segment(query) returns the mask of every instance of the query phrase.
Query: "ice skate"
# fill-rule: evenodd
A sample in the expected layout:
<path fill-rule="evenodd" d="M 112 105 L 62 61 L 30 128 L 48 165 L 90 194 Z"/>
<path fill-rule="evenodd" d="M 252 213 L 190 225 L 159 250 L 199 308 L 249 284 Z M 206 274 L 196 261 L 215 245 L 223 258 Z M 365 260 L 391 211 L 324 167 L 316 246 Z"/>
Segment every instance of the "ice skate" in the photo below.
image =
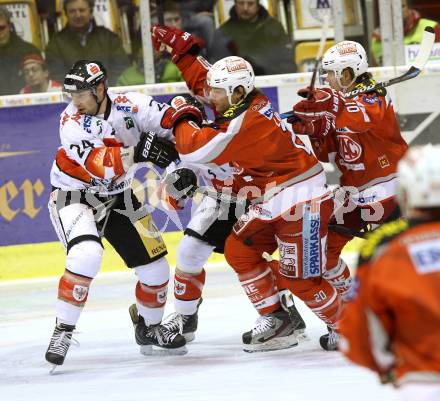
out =
<path fill-rule="evenodd" d="M 185 346 L 186 342 L 185 338 L 180 334 L 171 331 L 161 324 L 147 325 L 143 317 L 139 315 L 135 304 L 130 306 L 129 311 L 135 330 L 135 338 L 138 345 L 140 345 L 140 352 L 144 355 L 153 355 L 153 346 L 157 347 L 161 349 L 161 354 L 174 355 L 182 355 L 187 353 L 187 350 Z"/>
<path fill-rule="evenodd" d="M 72 341 L 72 336 L 75 326 L 58 323 L 57 322 L 47 350 L 45 356 L 46 360 L 53 365 L 52 369 L 50 373 L 54 372 L 56 367 L 63 364 L 67 353 L 69 348 Z"/>
<path fill-rule="evenodd" d="M 197 329 L 198 325 L 198 309 L 202 301 L 201 297 L 197 305 L 197 312 L 191 315 L 186 315 L 178 313 L 173 314 L 165 321 L 163 325 L 169 330 L 174 333 L 178 333 L 184 336 L 187 343 L 193 341 L 195 338 L 195 333 Z"/>
<path fill-rule="evenodd" d="M 277 350 L 293 347 L 299 344 L 295 334 L 289 315 L 286 311 L 281 308 L 276 311 L 259 317 L 257 320 L 253 329 L 243 334 L 242 338 L 245 352 L 259 352 Z"/>
<path fill-rule="evenodd" d="M 329 326 L 327 326 L 328 330 L 328 333 L 320 337 L 320 344 L 323 349 L 327 351 L 336 351 L 337 349 L 338 342 L 340 337 L 338 332 L 334 329 Z"/>
<path fill-rule="evenodd" d="M 292 293 L 288 290 L 280 290 L 279 293 L 281 305 L 284 310 L 289 314 L 296 336 L 299 341 L 303 341 L 309 339 L 305 332 L 306 326 L 305 322 L 295 306 L 294 299 Z"/>

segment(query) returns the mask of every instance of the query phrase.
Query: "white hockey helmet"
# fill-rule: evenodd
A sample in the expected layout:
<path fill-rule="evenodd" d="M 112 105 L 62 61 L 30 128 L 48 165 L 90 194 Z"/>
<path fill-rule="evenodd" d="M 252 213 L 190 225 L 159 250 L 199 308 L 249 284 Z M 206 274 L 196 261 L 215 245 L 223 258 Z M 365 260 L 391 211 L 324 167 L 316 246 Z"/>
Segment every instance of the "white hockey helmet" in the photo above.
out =
<path fill-rule="evenodd" d="M 397 198 L 401 206 L 407 209 L 422 208 L 440 207 L 440 145 L 430 145 L 419 146 L 411 147 L 398 164 L 398 175 Z"/>
<path fill-rule="evenodd" d="M 324 72 L 329 71 L 334 71 L 337 79 L 340 80 L 343 70 L 348 67 L 352 69 L 354 74 L 354 78 L 356 78 L 364 73 L 368 71 L 368 62 L 366 52 L 362 45 L 354 41 L 343 41 L 328 49 L 324 54 L 322 61 L 322 68 Z"/>
<path fill-rule="evenodd" d="M 230 56 L 219 60 L 211 66 L 208 72 L 206 81 L 208 86 L 214 88 L 221 88 L 225 89 L 230 105 L 233 105 L 232 100 L 232 95 L 236 87 L 242 86 L 244 89 L 247 96 L 254 88 L 255 75 L 251 64 L 243 58 L 235 56 Z"/>

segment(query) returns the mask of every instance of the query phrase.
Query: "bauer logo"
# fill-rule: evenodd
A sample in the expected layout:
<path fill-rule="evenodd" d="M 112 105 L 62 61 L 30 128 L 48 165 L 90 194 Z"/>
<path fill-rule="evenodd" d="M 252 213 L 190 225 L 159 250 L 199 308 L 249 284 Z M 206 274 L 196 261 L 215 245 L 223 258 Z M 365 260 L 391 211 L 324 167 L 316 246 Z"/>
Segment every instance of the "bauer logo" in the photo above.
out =
<path fill-rule="evenodd" d="M 77 285 L 74 285 L 72 293 L 74 300 L 78 301 L 76 302 L 81 302 L 85 300 L 87 296 L 88 291 L 88 287 L 79 285 L 75 284 Z"/>
<path fill-rule="evenodd" d="M 414 266 L 416 270 L 419 274 L 427 274 L 440 271 L 440 239 L 432 240 L 420 243 L 413 244 L 409 246 L 409 252 L 411 256 Z"/>

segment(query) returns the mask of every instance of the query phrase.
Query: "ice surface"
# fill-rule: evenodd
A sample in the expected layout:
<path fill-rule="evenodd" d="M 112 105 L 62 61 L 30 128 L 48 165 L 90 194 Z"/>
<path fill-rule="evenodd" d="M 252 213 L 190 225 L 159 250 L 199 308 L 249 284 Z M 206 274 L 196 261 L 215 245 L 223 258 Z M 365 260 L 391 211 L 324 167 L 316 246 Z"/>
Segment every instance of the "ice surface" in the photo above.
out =
<path fill-rule="evenodd" d="M 346 361 L 339 353 L 322 351 L 317 340 L 327 329 L 299 300 L 297 304 L 307 323 L 309 340 L 292 349 L 265 353 L 245 354 L 241 347 L 241 333 L 251 328 L 257 316 L 231 272 L 225 268 L 208 271 L 203 303 L 200 309 L 199 328 L 195 341 L 187 345 L 189 352 L 184 356 L 157 356 L 146 357 L 140 354 L 136 344 L 127 308 L 134 300 L 134 276 L 130 272 L 101 274 L 94 280 L 87 304 L 77 327 L 80 347 L 71 346 L 64 365 L 58 368 L 55 375 L 49 375 L 50 367 L 43 357 L 54 327 L 54 307 L 57 289 L 57 279 L 26 281 L 0 285 L 0 401 L 147 401 L 224 401 L 228 400 L 253 401 L 396 401 L 397 397 L 393 389 L 380 385 L 375 375 Z M 172 299 L 170 299 L 166 314 L 172 312 Z"/>

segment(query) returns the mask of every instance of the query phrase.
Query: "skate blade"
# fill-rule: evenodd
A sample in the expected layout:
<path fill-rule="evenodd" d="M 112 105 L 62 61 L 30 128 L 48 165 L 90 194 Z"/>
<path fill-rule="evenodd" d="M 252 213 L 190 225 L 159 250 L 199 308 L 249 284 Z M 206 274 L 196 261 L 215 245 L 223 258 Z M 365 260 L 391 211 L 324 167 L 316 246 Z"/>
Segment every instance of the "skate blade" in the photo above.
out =
<path fill-rule="evenodd" d="M 187 343 L 194 341 L 195 337 L 195 333 L 193 331 L 192 333 L 188 333 L 182 334 L 184 337 Z"/>
<path fill-rule="evenodd" d="M 186 346 L 185 346 L 178 348 L 170 349 L 168 348 L 154 347 L 151 345 L 141 345 L 140 348 L 140 353 L 145 356 L 158 356 L 179 355 L 184 355 L 188 353 Z"/>
<path fill-rule="evenodd" d="M 55 375 L 57 374 L 56 370 L 60 365 L 50 363 L 50 366 L 51 368 L 49 372 L 50 375 Z"/>
<path fill-rule="evenodd" d="M 275 338 L 264 343 L 248 344 L 244 345 L 243 351 L 249 353 L 274 351 L 286 349 L 294 347 L 298 345 L 298 340 L 294 333 L 292 335 L 280 338 Z"/>
<path fill-rule="evenodd" d="M 310 338 L 305 331 L 305 329 L 301 329 L 299 330 L 295 330 L 295 335 L 299 343 L 310 340 Z"/>

